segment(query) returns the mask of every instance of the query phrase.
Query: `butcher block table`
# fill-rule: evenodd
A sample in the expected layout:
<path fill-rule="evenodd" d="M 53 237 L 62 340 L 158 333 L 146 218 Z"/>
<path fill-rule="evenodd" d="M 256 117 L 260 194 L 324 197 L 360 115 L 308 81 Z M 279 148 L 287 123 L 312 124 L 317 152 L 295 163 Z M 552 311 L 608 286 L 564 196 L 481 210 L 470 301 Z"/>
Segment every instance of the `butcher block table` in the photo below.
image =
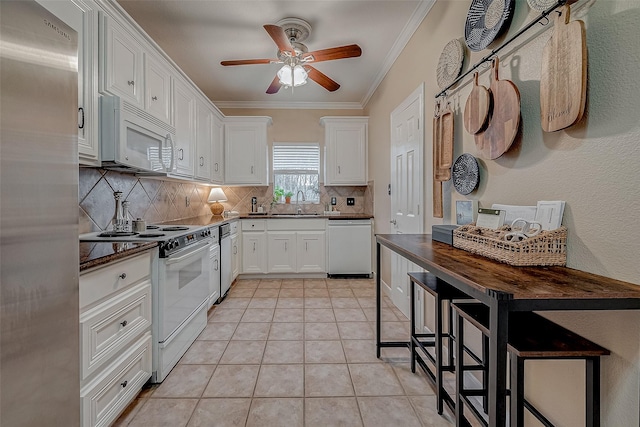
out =
<path fill-rule="evenodd" d="M 468 295 L 488 306 L 490 310 L 489 371 L 488 397 L 489 405 L 489 426 L 506 426 L 507 341 L 509 326 L 509 312 L 516 311 L 584 310 L 640 310 L 640 286 L 625 282 L 565 267 L 515 267 L 458 249 L 447 244 L 432 240 L 431 235 L 421 234 L 377 234 L 376 239 L 376 289 L 377 311 L 376 345 L 378 358 L 382 347 L 397 347 L 408 346 L 408 342 L 381 342 L 381 280 L 380 275 L 381 247 L 385 247 L 423 268 Z"/>

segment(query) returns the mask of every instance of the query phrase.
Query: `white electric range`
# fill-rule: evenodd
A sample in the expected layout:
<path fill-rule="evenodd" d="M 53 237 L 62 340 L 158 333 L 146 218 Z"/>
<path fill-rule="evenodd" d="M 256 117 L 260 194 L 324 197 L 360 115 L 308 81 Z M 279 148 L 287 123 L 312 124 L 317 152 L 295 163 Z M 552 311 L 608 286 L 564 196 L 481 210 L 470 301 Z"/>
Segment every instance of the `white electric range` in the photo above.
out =
<path fill-rule="evenodd" d="M 171 225 L 147 226 L 147 231 L 140 233 L 97 232 L 80 235 L 80 241 L 103 242 L 158 242 L 158 256 L 153 258 L 152 273 L 152 301 L 153 369 L 152 382 L 161 383 L 206 326 L 211 274 L 209 251 L 212 240 L 211 227 L 199 225 Z"/>

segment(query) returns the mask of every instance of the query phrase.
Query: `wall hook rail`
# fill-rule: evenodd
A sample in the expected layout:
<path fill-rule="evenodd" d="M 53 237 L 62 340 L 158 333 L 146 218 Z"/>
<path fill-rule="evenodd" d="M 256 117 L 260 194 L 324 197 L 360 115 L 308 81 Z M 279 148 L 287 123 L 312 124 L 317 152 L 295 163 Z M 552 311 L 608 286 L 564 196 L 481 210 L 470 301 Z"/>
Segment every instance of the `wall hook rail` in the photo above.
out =
<path fill-rule="evenodd" d="M 482 65 L 490 61 L 501 50 L 507 46 L 529 29 L 539 22 L 543 25 L 547 25 L 549 20 L 548 15 L 560 7 L 566 4 L 568 0 L 558 0 L 558 2 L 544 11 L 535 19 L 531 21 L 510 38 L 504 42 L 497 48 L 492 50 L 488 55 L 484 57 L 467 71 L 461 75 L 435 95 L 436 99 L 445 95 L 448 90 L 472 73 Z M 539 21 L 546 19 L 546 24 Z M 562 14 L 559 10 L 556 12 Z"/>

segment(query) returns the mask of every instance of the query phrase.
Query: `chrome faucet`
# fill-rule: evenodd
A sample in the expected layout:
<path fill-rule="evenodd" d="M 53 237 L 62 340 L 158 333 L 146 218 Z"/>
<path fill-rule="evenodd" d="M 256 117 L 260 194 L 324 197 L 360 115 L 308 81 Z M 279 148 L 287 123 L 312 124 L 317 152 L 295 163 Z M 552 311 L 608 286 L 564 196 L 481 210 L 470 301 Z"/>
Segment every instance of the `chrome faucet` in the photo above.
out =
<path fill-rule="evenodd" d="M 303 191 L 302 190 L 298 190 L 298 191 L 296 194 L 297 213 L 297 215 L 301 215 L 303 212 L 303 211 L 300 205 L 300 197 L 298 196 L 302 195 L 302 201 L 305 201 L 305 196 Z"/>

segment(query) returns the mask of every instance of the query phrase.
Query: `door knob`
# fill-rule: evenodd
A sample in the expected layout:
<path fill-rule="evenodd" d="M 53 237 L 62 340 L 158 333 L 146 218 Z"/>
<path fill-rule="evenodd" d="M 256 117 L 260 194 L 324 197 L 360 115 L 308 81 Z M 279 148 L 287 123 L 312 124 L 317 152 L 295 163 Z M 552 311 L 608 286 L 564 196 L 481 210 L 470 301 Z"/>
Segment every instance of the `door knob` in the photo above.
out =
<path fill-rule="evenodd" d="M 390 223 L 394 224 L 392 225 L 397 225 L 397 220 L 395 219 L 391 220 L 390 219 Z"/>

